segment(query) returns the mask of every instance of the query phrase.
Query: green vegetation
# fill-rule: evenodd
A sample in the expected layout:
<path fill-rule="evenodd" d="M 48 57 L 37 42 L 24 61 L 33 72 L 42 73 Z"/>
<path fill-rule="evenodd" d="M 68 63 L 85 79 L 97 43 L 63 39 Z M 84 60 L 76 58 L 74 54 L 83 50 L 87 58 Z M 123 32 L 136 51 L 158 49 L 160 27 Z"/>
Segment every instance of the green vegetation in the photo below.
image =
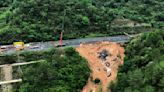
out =
<path fill-rule="evenodd" d="M 14 41 L 22 41 L 26 42 L 37 41 L 42 41 L 55 40 L 59 39 L 59 35 L 62 30 L 65 30 L 63 39 L 69 39 L 85 37 L 91 36 L 91 37 L 95 36 L 114 35 L 123 34 L 123 32 L 132 33 L 137 33 L 151 30 L 155 28 L 162 29 L 163 25 L 164 15 L 163 17 L 164 11 L 164 5 L 163 0 L 105 0 L 50 0 L 0 0 L 0 23 L 3 23 L 0 26 L 0 44 L 6 44 L 11 43 Z M 115 23 L 119 23 L 126 22 L 119 26 L 113 26 L 112 24 L 115 19 L 121 19 Z M 131 23 L 138 24 L 136 25 L 128 25 Z M 146 25 L 142 24 L 139 23 L 146 23 Z M 128 19 L 129 21 L 125 20 Z"/>
<path fill-rule="evenodd" d="M 0 7 L 8 7 L 12 2 L 12 0 L 0 0 Z"/>
<path fill-rule="evenodd" d="M 126 54 L 124 66 L 122 66 L 118 74 L 118 79 L 116 83 L 112 83 L 114 84 L 110 87 L 112 90 L 112 92 L 164 92 L 164 49 L 164 31 L 154 31 L 154 32 L 142 34 L 142 35 L 134 39 L 129 43 L 128 44 L 126 48 Z"/>
<path fill-rule="evenodd" d="M 70 39 L 86 37 L 117 35 L 123 34 L 125 32 L 132 34 L 150 31 L 155 29 L 156 31 L 148 33 L 144 33 L 131 41 L 126 48 L 126 52 L 125 63 L 119 71 L 117 81 L 111 84 L 110 85 L 110 89 L 114 92 L 164 92 L 164 22 L 164 0 L 0 0 L 0 44 L 9 44 L 15 41 L 33 42 L 38 41 L 43 41 L 58 40 L 60 35 L 59 35 L 61 31 L 64 31 L 63 39 Z M 63 49 L 65 50 L 54 49 L 46 51 L 32 52 L 26 52 L 20 53 L 20 61 L 27 61 L 46 60 L 46 62 L 26 66 L 22 67 L 22 72 L 18 72 L 17 69 L 21 70 L 15 67 L 14 72 L 14 78 L 21 77 L 23 78 L 23 82 L 15 86 L 15 92 L 79 92 L 85 84 L 89 76 L 90 71 L 87 65 L 86 60 L 79 56 L 79 55 L 74 49 L 70 48 Z M 17 62 L 18 59 L 16 53 L 11 55 L 1 56 L 0 59 L 0 64 L 11 63 Z M 95 83 L 100 83 L 102 82 L 98 79 L 92 81 Z M 100 87 L 100 92 L 103 90 Z"/>
<path fill-rule="evenodd" d="M 13 92 L 80 92 L 83 87 L 86 83 L 90 74 L 90 71 L 86 60 L 81 57 L 73 48 L 67 48 L 63 50 L 61 49 L 53 49 L 45 51 L 33 52 L 28 52 L 20 53 L 20 62 L 25 61 L 30 62 L 28 61 L 45 60 L 47 61 L 45 62 L 30 65 L 22 66 L 21 65 L 22 72 L 19 72 L 19 67 L 14 67 L 14 78 L 17 79 L 22 77 L 23 78 L 23 82 L 19 84 L 20 83 L 16 83 L 15 87 Z M 11 57 L 10 60 L 15 61 L 17 61 L 16 55 L 9 55 L 8 58 Z M 1 57 L 1 61 L 6 59 L 2 58 Z"/>

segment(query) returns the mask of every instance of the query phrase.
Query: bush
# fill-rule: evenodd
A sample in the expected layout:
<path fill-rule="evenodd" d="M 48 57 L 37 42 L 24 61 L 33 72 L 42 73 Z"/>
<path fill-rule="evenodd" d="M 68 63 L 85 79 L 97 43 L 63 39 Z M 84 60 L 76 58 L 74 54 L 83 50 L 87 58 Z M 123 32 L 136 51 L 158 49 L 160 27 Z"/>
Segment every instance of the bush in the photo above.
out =
<path fill-rule="evenodd" d="M 164 39 L 163 41 L 164 35 L 164 31 L 160 30 L 159 30 L 152 32 L 143 34 L 130 41 L 126 47 L 126 51 L 125 49 L 126 55 L 124 64 L 119 71 L 117 82 L 112 84 L 110 88 L 112 89 L 112 92 L 136 92 L 134 91 L 143 92 L 162 92 L 164 91 L 163 86 L 164 88 L 164 82 L 162 78 L 163 78 L 164 74 L 164 70 L 163 66 L 160 65 L 162 64 L 164 57 Z"/>
<path fill-rule="evenodd" d="M 26 0 L 18 0 L 13 2 L 9 2 L 12 0 L 0 0 L 0 21 L 3 23 L 0 26 L 0 44 L 10 44 L 16 41 L 33 42 L 40 41 L 59 40 L 60 33 L 63 29 L 64 31 L 63 39 L 72 39 L 86 37 L 90 34 L 102 34 L 106 36 L 111 35 L 119 35 L 125 32 L 130 33 L 139 33 L 145 31 L 151 30 L 151 27 L 138 27 L 132 28 L 128 27 L 120 28 L 112 28 L 111 25 L 112 21 L 117 18 L 133 20 L 140 23 L 145 22 L 153 25 L 153 28 L 157 28 L 162 29 L 162 22 L 163 18 L 162 14 L 161 9 L 163 9 L 163 4 L 162 6 L 163 1 L 159 0 L 155 1 L 152 0 L 148 3 L 144 4 L 145 1 L 128 1 L 124 0 L 120 1 L 116 0 L 116 1 L 112 0 L 108 1 L 88 0 L 80 0 L 82 1 L 74 0 L 69 1 L 65 0 L 32 0 L 34 1 Z M 8 10 L 9 14 L 5 14 Z"/>

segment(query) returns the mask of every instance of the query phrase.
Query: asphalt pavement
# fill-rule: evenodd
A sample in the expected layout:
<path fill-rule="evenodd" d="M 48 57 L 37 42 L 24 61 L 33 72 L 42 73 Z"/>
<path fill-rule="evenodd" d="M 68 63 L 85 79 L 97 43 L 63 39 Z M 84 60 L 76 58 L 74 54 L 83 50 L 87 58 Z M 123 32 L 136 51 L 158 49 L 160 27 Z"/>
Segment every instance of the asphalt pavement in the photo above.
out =
<path fill-rule="evenodd" d="M 63 40 L 63 44 L 62 48 L 69 47 L 74 47 L 78 46 L 82 43 L 92 43 L 102 41 L 106 41 L 115 42 L 122 43 L 126 42 L 130 40 L 130 37 L 123 35 L 118 35 L 120 36 L 115 36 L 103 37 L 87 38 L 75 39 L 67 40 Z M 26 43 L 25 45 L 25 49 L 19 52 L 28 51 L 37 51 L 44 50 L 52 48 L 56 47 L 54 48 L 60 47 L 59 41 L 51 41 L 47 42 L 40 42 Z M 0 52 L 1 56 L 3 54 L 11 54 L 16 52 L 16 50 L 13 45 L 4 45 L 0 47 L 6 47 L 6 49 L 2 52 Z"/>

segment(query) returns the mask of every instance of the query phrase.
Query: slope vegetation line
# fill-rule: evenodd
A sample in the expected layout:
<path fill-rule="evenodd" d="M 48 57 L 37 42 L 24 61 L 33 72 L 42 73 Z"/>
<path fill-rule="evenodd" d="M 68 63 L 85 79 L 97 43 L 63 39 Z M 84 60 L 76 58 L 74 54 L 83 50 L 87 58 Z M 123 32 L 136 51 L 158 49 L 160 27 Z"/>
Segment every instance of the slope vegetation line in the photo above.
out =
<path fill-rule="evenodd" d="M 110 82 L 114 80 L 116 80 L 115 79 L 117 75 L 118 67 L 123 64 L 124 52 L 124 48 L 119 45 L 119 44 L 112 42 L 98 42 L 94 43 L 82 44 L 80 46 L 75 49 L 82 55 L 80 56 L 82 56 L 87 59 L 89 66 L 92 71 L 91 75 L 90 73 L 90 79 L 89 77 L 87 85 L 83 88 L 82 92 L 107 92 L 107 88 Z"/>

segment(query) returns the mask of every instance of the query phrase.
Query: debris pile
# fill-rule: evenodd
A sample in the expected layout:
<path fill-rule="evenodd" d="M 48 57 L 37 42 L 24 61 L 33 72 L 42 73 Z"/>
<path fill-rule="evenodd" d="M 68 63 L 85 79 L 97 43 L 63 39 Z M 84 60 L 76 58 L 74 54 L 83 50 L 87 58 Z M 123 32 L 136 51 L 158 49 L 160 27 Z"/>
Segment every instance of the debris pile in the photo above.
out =
<path fill-rule="evenodd" d="M 102 87 L 102 92 L 107 92 L 107 88 L 109 83 L 112 81 L 114 81 L 117 75 L 118 67 L 123 64 L 124 52 L 124 48 L 119 45 L 119 44 L 111 42 L 97 42 L 95 43 L 87 43 L 82 44 L 78 47 L 76 49 L 79 53 L 82 56 L 87 59 L 89 66 L 92 71 L 92 72 L 88 81 L 87 85 L 83 88 L 82 92 L 90 92 L 92 89 L 92 92 L 97 92 L 100 86 Z M 92 80 L 97 79 L 95 78 L 99 78 L 101 80 L 101 84 L 94 84 Z"/>
<path fill-rule="evenodd" d="M 101 64 L 102 63 L 104 67 L 104 71 L 106 72 L 108 78 L 109 77 L 111 76 L 111 72 L 110 63 L 111 62 L 107 61 L 107 57 L 111 58 L 110 57 L 108 57 L 112 55 L 105 49 L 100 52 L 98 52 L 99 56 L 97 57 L 102 60 Z"/>
<path fill-rule="evenodd" d="M 109 55 L 107 50 L 103 49 L 105 50 L 103 50 L 100 52 L 99 53 L 99 58 L 104 61 L 107 59 L 105 58 L 109 56 L 107 55 Z"/>

